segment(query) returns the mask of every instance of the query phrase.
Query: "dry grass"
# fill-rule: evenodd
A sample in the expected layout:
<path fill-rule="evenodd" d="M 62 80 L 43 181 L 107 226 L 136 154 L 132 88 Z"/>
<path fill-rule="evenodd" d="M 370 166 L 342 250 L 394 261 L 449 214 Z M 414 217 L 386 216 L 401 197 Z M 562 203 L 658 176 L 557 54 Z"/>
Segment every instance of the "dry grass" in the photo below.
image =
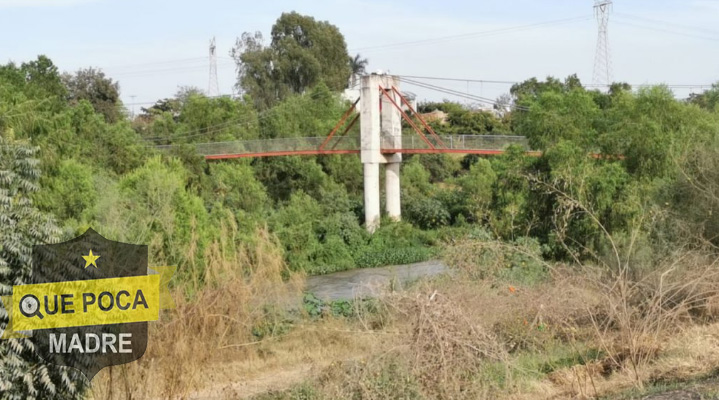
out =
<path fill-rule="evenodd" d="M 454 276 L 418 283 L 410 291 L 388 294 L 374 312 L 358 306 L 352 319 L 326 317 L 314 321 L 300 315 L 288 322 L 284 308 L 298 297 L 302 276 L 283 281 L 286 271 L 278 248 L 263 230 L 253 248 L 237 252 L 236 260 L 224 253 L 221 242 L 212 247 L 207 256 L 215 258 L 203 281 L 212 283 L 190 301 L 178 297 L 178 307 L 151 325 L 150 343 L 144 357 L 137 362 L 103 370 L 94 381 L 94 398 L 233 398 L 270 393 L 266 398 L 380 399 L 395 398 L 496 399 L 589 398 L 641 386 L 647 382 L 688 379 L 719 369 L 719 325 L 713 323 L 719 316 L 719 281 L 714 260 L 700 254 L 686 253 L 640 277 L 606 273 L 606 268 L 583 266 L 553 266 L 546 281 L 526 286 L 478 273 L 473 250 L 485 251 L 487 246 L 505 249 L 506 244 L 456 244 L 467 260 L 454 260 L 465 267 Z M 264 339 L 253 336 L 252 331 L 264 331 Z M 297 387 L 310 388 L 299 393 Z"/>
<path fill-rule="evenodd" d="M 253 248 L 244 248 L 234 254 L 227 254 L 222 243 L 214 243 L 205 254 L 211 266 L 202 277 L 208 288 L 199 292 L 189 301 L 182 295 L 183 289 L 175 291 L 176 309 L 165 312 L 159 322 L 151 323 L 148 347 L 145 354 L 138 362 L 104 369 L 93 381 L 93 397 L 105 399 L 122 398 L 180 398 L 206 383 L 208 366 L 218 363 L 226 363 L 255 355 L 249 347 L 258 340 L 252 335 L 253 329 L 269 336 L 282 326 L 284 315 L 282 311 L 288 303 L 298 299 L 302 284 L 302 276 L 294 276 L 283 282 L 282 275 L 287 273 L 281 252 L 266 231 L 260 230 Z"/>
<path fill-rule="evenodd" d="M 719 365 L 719 327 L 715 305 L 719 280 L 714 262 L 709 258 L 694 254 L 686 254 L 674 262 L 657 266 L 657 271 L 646 275 L 638 282 L 607 274 L 600 268 L 558 266 L 548 282 L 524 287 L 501 281 L 478 281 L 466 278 L 477 275 L 469 271 L 450 280 L 423 282 L 409 292 L 391 294 L 383 300 L 393 315 L 391 324 L 383 329 L 397 329 L 402 334 L 386 339 L 382 352 L 375 349 L 361 362 L 343 362 L 328 367 L 310 383 L 313 398 L 355 398 L 370 399 L 393 398 L 456 398 L 475 399 L 518 398 L 522 399 L 589 398 L 613 394 L 651 382 L 689 379 L 715 371 Z M 292 398 L 300 393 L 290 392 L 273 398 Z"/>

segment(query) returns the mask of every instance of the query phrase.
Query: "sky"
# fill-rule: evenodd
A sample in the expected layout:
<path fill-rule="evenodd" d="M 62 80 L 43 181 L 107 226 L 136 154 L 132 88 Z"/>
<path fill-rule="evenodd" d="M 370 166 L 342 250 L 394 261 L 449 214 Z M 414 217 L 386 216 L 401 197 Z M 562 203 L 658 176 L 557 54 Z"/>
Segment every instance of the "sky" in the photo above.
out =
<path fill-rule="evenodd" d="M 286 1 L 172 0 L 0 0 L 0 62 L 24 62 L 45 54 L 64 72 L 95 66 L 120 83 L 122 101 L 131 109 L 149 105 L 158 99 L 173 96 L 181 87 L 194 86 L 207 91 L 209 80 L 208 43 L 213 36 L 217 41 L 219 92 L 229 95 L 235 91 L 235 65 L 228 53 L 241 33 L 260 31 L 267 39 L 272 25 L 282 12 L 296 11 L 336 25 L 345 37 L 349 52 L 369 59 L 368 72 L 382 71 L 402 76 L 456 78 L 460 81 L 413 79 L 461 92 L 492 99 L 510 90 L 511 82 L 551 76 L 562 78 L 576 73 L 583 83 L 592 83 L 598 23 L 593 15 L 594 0 L 531 0 L 417 1 L 341 0 Z M 662 83 L 673 85 L 678 98 L 719 80 L 719 0 L 614 0 L 608 30 L 613 79 L 636 85 Z M 467 100 L 404 82 L 401 89 L 416 93 L 418 100 Z"/>

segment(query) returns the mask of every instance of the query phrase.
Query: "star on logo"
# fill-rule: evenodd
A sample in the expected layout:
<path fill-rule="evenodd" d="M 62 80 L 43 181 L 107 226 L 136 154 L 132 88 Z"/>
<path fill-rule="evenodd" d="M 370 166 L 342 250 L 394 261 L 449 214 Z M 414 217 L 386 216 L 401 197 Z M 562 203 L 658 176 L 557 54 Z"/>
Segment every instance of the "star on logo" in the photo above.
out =
<path fill-rule="evenodd" d="M 85 267 L 86 268 L 87 268 L 92 265 L 96 268 L 98 268 L 96 262 L 96 260 L 101 257 L 100 256 L 94 255 L 92 251 L 93 250 L 90 250 L 88 255 L 84 255 L 82 256 L 86 262 Z"/>

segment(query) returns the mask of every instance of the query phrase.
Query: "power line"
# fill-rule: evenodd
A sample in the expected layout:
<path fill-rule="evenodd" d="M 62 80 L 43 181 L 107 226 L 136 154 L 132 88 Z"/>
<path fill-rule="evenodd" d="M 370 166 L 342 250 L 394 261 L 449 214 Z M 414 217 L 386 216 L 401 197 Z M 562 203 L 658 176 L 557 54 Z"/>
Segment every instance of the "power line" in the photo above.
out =
<path fill-rule="evenodd" d="M 247 116 L 242 116 L 218 124 L 212 125 L 202 128 L 200 128 L 186 132 L 182 132 L 182 134 L 178 136 L 173 136 L 169 138 L 173 140 L 192 138 L 192 137 L 205 136 L 210 134 L 219 132 L 233 125 L 247 120 Z M 150 141 L 163 140 L 168 139 L 167 137 L 159 136 L 153 137 L 146 137 L 142 140 Z"/>
<path fill-rule="evenodd" d="M 719 41 L 719 37 L 702 36 L 702 35 L 680 32 L 673 30 L 662 28 L 647 26 L 619 20 L 620 21 L 614 21 L 618 24 L 636 28 L 677 35 L 682 36 L 707 40 L 714 41 Z"/>
<path fill-rule="evenodd" d="M 454 81 L 467 82 L 489 84 L 515 84 L 519 81 L 495 80 L 468 79 L 457 78 L 435 77 L 424 76 L 408 75 L 396 75 L 402 78 L 409 78 L 424 79 L 433 80 Z"/>
<path fill-rule="evenodd" d="M 416 86 L 463 98 L 475 101 L 482 103 L 494 105 L 500 105 L 494 100 L 483 97 L 461 92 L 455 90 L 442 87 L 408 79 L 402 79 L 402 81 Z M 530 110 L 527 107 L 514 105 L 513 107 L 519 110 L 526 111 Z"/>
<path fill-rule="evenodd" d="M 541 27 L 565 24 L 590 19 L 592 16 L 581 16 L 571 18 L 561 19 L 526 25 L 497 29 L 470 33 L 433 38 L 421 40 L 402 42 L 388 44 L 375 46 L 370 46 L 351 49 L 350 52 L 384 49 L 396 47 L 414 46 L 418 45 L 440 43 L 445 41 L 458 40 L 476 37 L 491 36 L 507 33 L 511 33 Z"/>
<path fill-rule="evenodd" d="M 633 20 L 637 20 L 646 23 L 650 23 L 662 26 L 663 27 L 670 26 L 682 29 L 693 31 L 698 31 L 712 35 L 719 35 L 719 30 L 693 26 L 678 24 L 670 22 L 654 19 L 622 13 L 615 13 L 616 17 L 623 18 Z"/>
<path fill-rule="evenodd" d="M 429 76 L 407 75 L 396 75 L 402 78 L 434 80 L 449 81 L 491 84 L 497 84 L 510 85 L 522 83 L 524 81 L 500 80 L 486 80 L 474 78 L 459 78 L 443 77 Z M 708 88 L 712 87 L 712 84 L 702 83 L 704 84 L 676 84 L 654 83 L 644 83 L 642 84 L 629 84 L 633 87 L 639 87 L 663 85 L 672 88 Z M 607 87 L 612 85 L 602 84 L 582 84 L 583 87 Z"/>
<path fill-rule="evenodd" d="M 109 70 L 130 69 L 139 67 L 143 67 L 156 65 L 171 64 L 203 62 L 205 61 L 205 57 L 191 57 L 193 58 L 188 58 L 169 60 L 160 61 L 143 63 L 135 64 L 129 64 L 117 66 L 102 67 L 103 70 Z"/>
<path fill-rule="evenodd" d="M 203 65 L 191 66 L 181 66 L 168 68 L 156 69 L 151 69 L 134 71 L 115 73 L 108 73 L 109 76 L 133 76 L 154 75 L 160 73 L 167 74 L 165 73 L 184 72 L 207 69 L 206 58 Z M 224 64 L 217 64 L 223 67 L 227 67 L 230 65 Z"/>

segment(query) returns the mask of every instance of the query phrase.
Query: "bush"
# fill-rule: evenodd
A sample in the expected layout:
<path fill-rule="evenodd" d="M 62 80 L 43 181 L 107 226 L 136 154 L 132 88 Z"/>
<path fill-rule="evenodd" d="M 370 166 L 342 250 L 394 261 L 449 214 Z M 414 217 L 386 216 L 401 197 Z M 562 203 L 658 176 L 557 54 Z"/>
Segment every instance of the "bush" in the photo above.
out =
<path fill-rule="evenodd" d="M 448 224 L 450 220 L 450 214 L 443 203 L 437 199 L 426 197 L 408 199 L 404 205 L 406 218 L 423 229 L 434 229 Z"/>
<path fill-rule="evenodd" d="M 548 267 L 542 256 L 543 248 L 535 238 L 522 237 L 510 243 L 495 240 L 487 231 L 479 229 L 447 250 L 444 254 L 448 264 L 461 270 L 473 279 L 494 279 L 521 285 L 532 285 L 544 281 L 548 276 Z"/>
<path fill-rule="evenodd" d="M 429 260 L 434 253 L 431 249 L 420 247 L 413 247 L 375 250 L 369 247 L 354 259 L 356 264 L 359 268 L 367 268 L 391 265 L 396 265 L 407 264 Z"/>

